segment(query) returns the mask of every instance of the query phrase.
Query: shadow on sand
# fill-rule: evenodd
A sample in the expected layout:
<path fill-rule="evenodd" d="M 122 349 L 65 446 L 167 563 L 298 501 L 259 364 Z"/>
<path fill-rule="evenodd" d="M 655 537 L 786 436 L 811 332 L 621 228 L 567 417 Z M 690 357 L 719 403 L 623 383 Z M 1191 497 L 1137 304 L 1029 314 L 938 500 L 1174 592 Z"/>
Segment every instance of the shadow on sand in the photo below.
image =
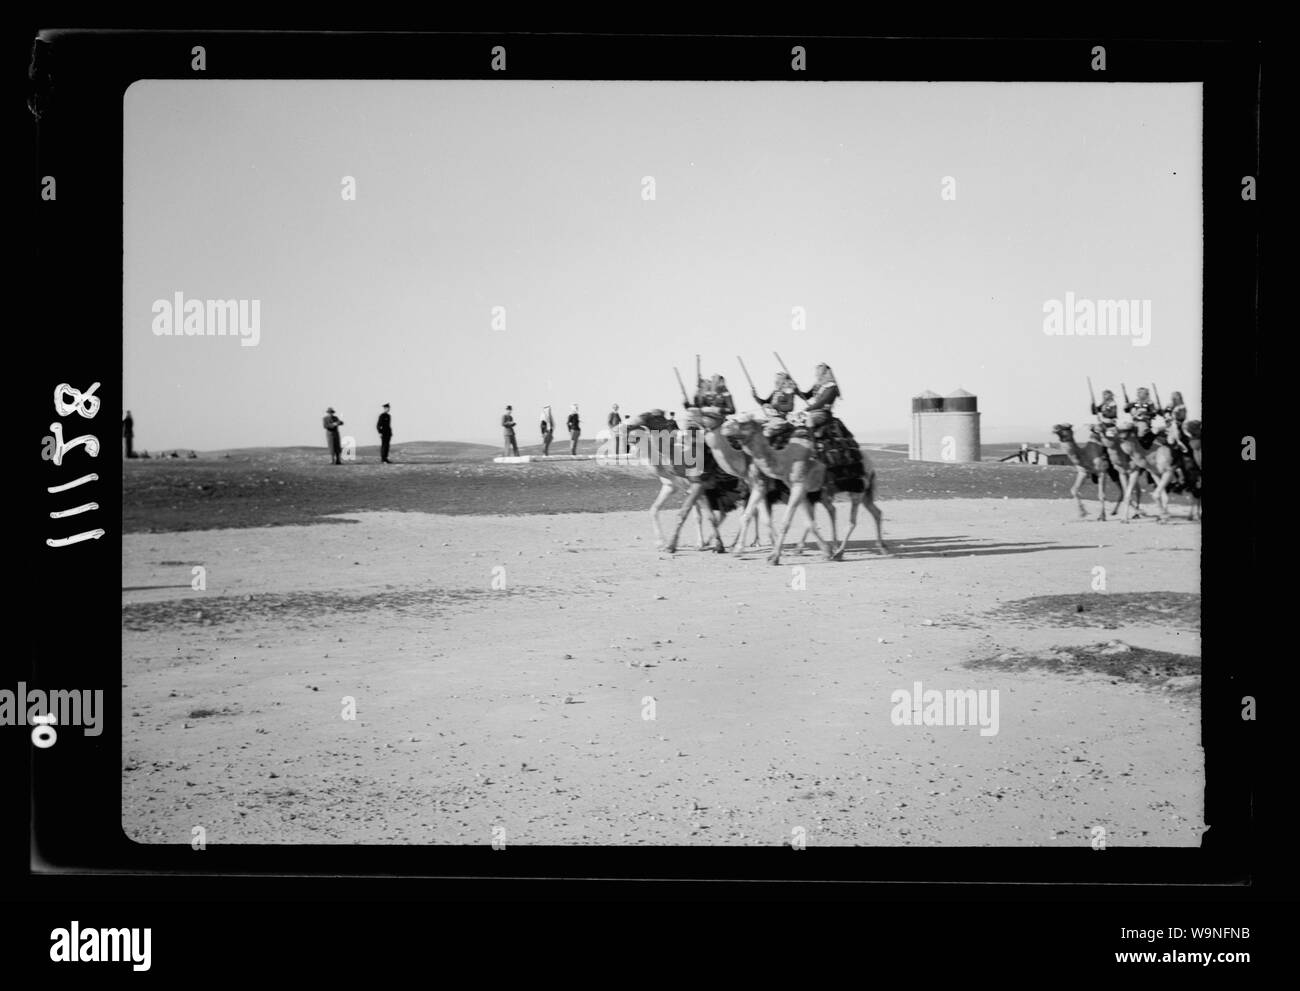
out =
<path fill-rule="evenodd" d="M 1096 545 L 1070 545 L 1052 541 L 1007 542 L 960 536 L 904 538 L 885 539 L 892 557 L 911 560 L 932 558 L 990 556 L 1092 548 Z M 849 552 L 862 552 L 860 556 L 866 558 L 879 557 L 874 539 L 853 539 L 846 546 L 846 557 Z"/>

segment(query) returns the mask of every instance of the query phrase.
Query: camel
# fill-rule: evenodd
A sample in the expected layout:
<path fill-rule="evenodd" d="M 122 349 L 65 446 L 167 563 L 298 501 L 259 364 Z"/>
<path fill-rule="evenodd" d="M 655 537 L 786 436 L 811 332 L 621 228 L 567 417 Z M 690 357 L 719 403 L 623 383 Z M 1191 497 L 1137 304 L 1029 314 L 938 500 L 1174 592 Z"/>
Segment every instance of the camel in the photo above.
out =
<path fill-rule="evenodd" d="M 1201 438 L 1202 424 L 1200 420 L 1191 420 L 1186 422 L 1184 426 L 1185 439 L 1199 472 L 1201 469 Z"/>
<path fill-rule="evenodd" d="M 703 439 L 719 468 L 733 477 L 740 479 L 748 489 L 749 497 L 739 530 L 731 546 L 731 553 L 739 553 L 743 548 L 750 522 L 754 520 L 754 539 L 751 546 L 758 546 L 761 524 L 755 517 L 754 507 L 766 522 L 770 541 L 775 545 L 776 535 L 771 509 L 777 503 L 788 503 L 790 490 L 786 483 L 766 477 L 741 446 L 720 436 L 717 427 L 722 423 L 718 417 L 706 417 Z M 800 555 L 804 552 L 809 530 L 805 528 L 799 539 L 795 553 Z M 813 503 L 821 503 L 821 492 L 809 493 L 810 511 Z M 828 505 L 834 531 L 834 509 Z"/>
<path fill-rule="evenodd" d="M 1155 482 L 1155 497 L 1160 508 L 1160 514 L 1156 521 L 1162 523 L 1169 519 L 1168 502 L 1168 493 L 1186 491 L 1189 496 L 1189 520 L 1200 520 L 1201 486 L 1201 475 L 1194 448 L 1192 459 L 1180 458 L 1179 454 L 1161 437 L 1157 436 L 1149 450 L 1143 448 L 1134 427 L 1130 425 L 1118 429 L 1120 445 L 1132 461 L 1137 472 L 1146 472 Z M 1175 481 L 1175 467 L 1181 461 L 1185 481 L 1180 484 Z"/>
<path fill-rule="evenodd" d="M 725 512 L 731 501 L 715 490 L 707 488 L 702 478 L 691 478 L 679 450 L 661 451 L 648 440 L 646 456 L 638 461 L 660 480 L 661 488 L 650 509 L 657 546 L 671 553 L 676 551 L 678 538 L 686 518 L 694 508 L 696 515 L 700 550 L 711 549 L 718 553 L 725 553 L 725 546 L 720 535 L 718 511 Z M 629 434 L 645 431 L 657 431 L 656 437 L 668 437 L 668 422 L 662 410 L 652 410 L 633 417 L 626 422 Z M 658 518 L 662 506 L 672 495 L 675 490 L 686 494 L 671 540 L 665 540 Z M 712 538 L 706 543 L 703 526 L 703 509 L 708 506 Z M 677 445 L 684 442 L 684 434 L 675 439 Z M 706 498 L 703 506 L 698 499 L 702 493 Z"/>
<path fill-rule="evenodd" d="M 1130 518 L 1130 512 L 1138 518 L 1144 517 L 1140 507 L 1141 498 L 1140 479 L 1145 470 L 1135 464 L 1132 458 L 1122 447 L 1117 428 L 1113 425 L 1104 429 L 1100 436 L 1100 443 L 1106 448 L 1111 465 L 1117 470 L 1120 479 L 1124 504 L 1124 514 L 1120 522 L 1127 523 Z M 1097 435 L 1094 431 L 1094 440 Z"/>
<path fill-rule="evenodd" d="M 882 554 L 888 554 L 881 530 L 882 514 L 874 502 L 875 486 L 875 469 L 864 456 L 864 473 L 858 485 L 845 487 L 850 495 L 850 520 L 842 541 L 833 550 L 822 538 L 816 527 L 809 498 L 810 492 L 820 492 L 822 502 L 831 514 L 833 542 L 835 538 L 835 518 L 832 506 L 836 489 L 827 466 L 815 456 L 815 444 L 800 431 L 796 433 L 781 450 L 775 450 L 762 432 L 767 419 L 756 412 L 728 418 L 720 430 L 724 440 L 739 442 L 759 471 L 769 479 L 781 482 L 789 487 L 788 503 L 780 534 L 773 539 L 773 549 L 768 558 L 769 563 L 779 566 L 782 547 L 796 512 L 807 513 L 808 525 L 826 560 L 842 560 L 844 551 L 856 525 L 859 507 L 865 505 L 875 521 L 878 547 Z M 754 512 L 755 502 L 752 494 L 746 515 Z"/>
<path fill-rule="evenodd" d="M 1053 426 L 1052 430 L 1065 446 L 1067 455 L 1077 469 L 1076 479 L 1069 493 L 1075 498 L 1082 519 L 1088 516 L 1078 491 L 1086 477 L 1096 482 L 1100 507 L 1099 521 L 1105 521 L 1106 509 L 1104 495 L 1105 480 L 1108 476 L 1121 491 L 1119 499 L 1123 499 L 1123 486 L 1116 470 L 1110 460 L 1105 447 L 1092 440 L 1081 448 L 1074 439 L 1072 424 L 1062 423 Z M 1117 514 L 1121 502 L 1117 500 L 1112 516 Z"/>

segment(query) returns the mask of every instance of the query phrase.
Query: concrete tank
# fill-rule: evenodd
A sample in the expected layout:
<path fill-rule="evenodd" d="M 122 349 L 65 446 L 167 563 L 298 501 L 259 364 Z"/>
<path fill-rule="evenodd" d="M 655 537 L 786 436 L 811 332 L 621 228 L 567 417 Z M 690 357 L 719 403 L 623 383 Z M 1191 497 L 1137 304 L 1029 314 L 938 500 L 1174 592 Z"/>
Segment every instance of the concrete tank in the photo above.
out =
<path fill-rule="evenodd" d="M 977 462 L 981 460 L 979 418 L 976 397 L 963 389 L 959 389 L 943 398 L 928 390 L 913 399 L 911 442 L 909 446 L 909 459 L 914 460 L 948 462 Z"/>

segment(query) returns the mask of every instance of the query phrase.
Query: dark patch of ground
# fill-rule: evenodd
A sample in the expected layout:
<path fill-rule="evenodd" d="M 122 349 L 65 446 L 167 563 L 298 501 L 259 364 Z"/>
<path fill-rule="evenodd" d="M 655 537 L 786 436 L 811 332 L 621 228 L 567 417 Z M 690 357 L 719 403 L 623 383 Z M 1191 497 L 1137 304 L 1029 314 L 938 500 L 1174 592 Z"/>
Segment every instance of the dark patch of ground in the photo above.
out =
<path fill-rule="evenodd" d="M 484 590 L 412 589 L 407 588 L 365 595 L 347 595 L 329 592 L 270 593 L 244 596 L 219 596 L 163 601 L 129 603 L 122 606 L 122 626 L 124 630 L 147 631 L 153 628 L 189 625 L 208 626 L 237 623 L 274 616 L 289 626 L 300 625 L 322 616 L 338 613 L 372 612 L 378 610 L 400 612 L 418 608 L 423 616 L 437 616 L 437 607 L 523 593 L 520 589 Z M 530 589 L 529 594 L 535 597 L 542 590 Z"/>
<path fill-rule="evenodd" d="M 386 510 L 453 514 L 542 514 L 645 510 L 654 499 L 659 482 L 647 469 L 605 466 L 592 462 L 563 462 L 498 465 L 482 455 L 413 454 L 399 446 L 392 465 L 383 465 L 363 449 L 355 462 L 332 466 L 322 448 L 233 454 L 229 457 L 126 461 L 123 466 L 123 528 L 126 533 L 163 532 L 318 523 L 330 515 Z M 1066 499 L 1074 472 L 1070 467 L 988 463 L 948 464 L 909 461 L 901 453 L 868 451 L 877 471 L 880 500 L 951 498 L 1003 498 Z M 586 454 L 594 450 L 594 444 L 579 448 Z"/>
<path fill-rule="evenodd" d="M 1121 681 L 1185 693 L 1198 693 L 1200 689 L 1201 661 L 1198 657 L 1131 646 L 1118 641 L 1080 647 L 1054 648 L 1038 651 L 1007 651 L 994 656 L 967 662 L 964 666 L 974 669 L 1007 671 L 1040 670 L 1055 674 L 1075 675 L 1087 672 L 1103 675 L 1115 682 Z"/>
<path fill-rule="evenodd" d="M 1186 629 L 1200 629 L 1201 613 L 1201 598 L 1199 593 L 1186 593 L 1153 591 L 1138 593 L 1087 593 L 1039 596 L 1006 602 L 988 614 L 992 618 L 1037 626 L 1120 628 L 1126 626 L 1168 625 Z"/>

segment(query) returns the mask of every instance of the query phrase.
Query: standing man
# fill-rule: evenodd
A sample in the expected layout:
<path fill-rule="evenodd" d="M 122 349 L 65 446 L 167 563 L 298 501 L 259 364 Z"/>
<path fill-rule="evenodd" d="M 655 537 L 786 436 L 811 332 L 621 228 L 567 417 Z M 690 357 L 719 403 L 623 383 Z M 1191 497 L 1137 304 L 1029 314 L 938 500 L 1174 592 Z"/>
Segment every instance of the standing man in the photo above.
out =
<path fill-rule="evenodd" d="M 125 446 L 125 458 L 132 459 L 136 457 L 133 448 L 133 439 L 134 435 L 132 411 L 127 410 L 123 422 L 123 435 Z"/>
<path fill-rule="evenodd" d="M 503 430 L 503 455 L 508 456 L 518 456 L 518 451 L 515 434 L 515 422 L 512 412 L 512 406 L 507 405 L 501 423 Z"/>
<path fill-rule="evenodd" d="M 344 422 L 335 415 L 335 411 L 332 407 L 326 409 L 326 414 L 323 419 L 323 423 L 327 436 L 327 444 L 329 448 L 333 465 L 341 465 L 341 441 L 339 429 Z"/>
<path fill-rule="evenodd" d="M 580 421 L 578 408 L 578 404 L 572 404 L 570 413 L 567 419 L 567 427 L 571 440 L 571 455 L 576 455 L 578 452 L 578 446 L 580 434 Z"/>
<path fill-rule="evenodd" d="M 614 404 L 607 418 L 607 423 L 614 445 L 614 452 L 616 456 L 622 453 L 626 453 L 626 438 L 622 431 L 622 417 L 620 416 L 618 404 Z"/>
<path fill-rule="evenodd" d="M 381 438 L 381 464 L 391 464 L 388 458 L 392 433 L 390 410 L 390 404 L 385 403 L 382 407 L 382 411 L 379 415 L 376 428 Z"/>
<path fill-rule="evenodd" d="M 553 438 L 555 426 L 551 405 L 544 405 L 541 411 L 540 425 L 543 447 L 543 456 L 549 456 L 549 448 Z"/>

